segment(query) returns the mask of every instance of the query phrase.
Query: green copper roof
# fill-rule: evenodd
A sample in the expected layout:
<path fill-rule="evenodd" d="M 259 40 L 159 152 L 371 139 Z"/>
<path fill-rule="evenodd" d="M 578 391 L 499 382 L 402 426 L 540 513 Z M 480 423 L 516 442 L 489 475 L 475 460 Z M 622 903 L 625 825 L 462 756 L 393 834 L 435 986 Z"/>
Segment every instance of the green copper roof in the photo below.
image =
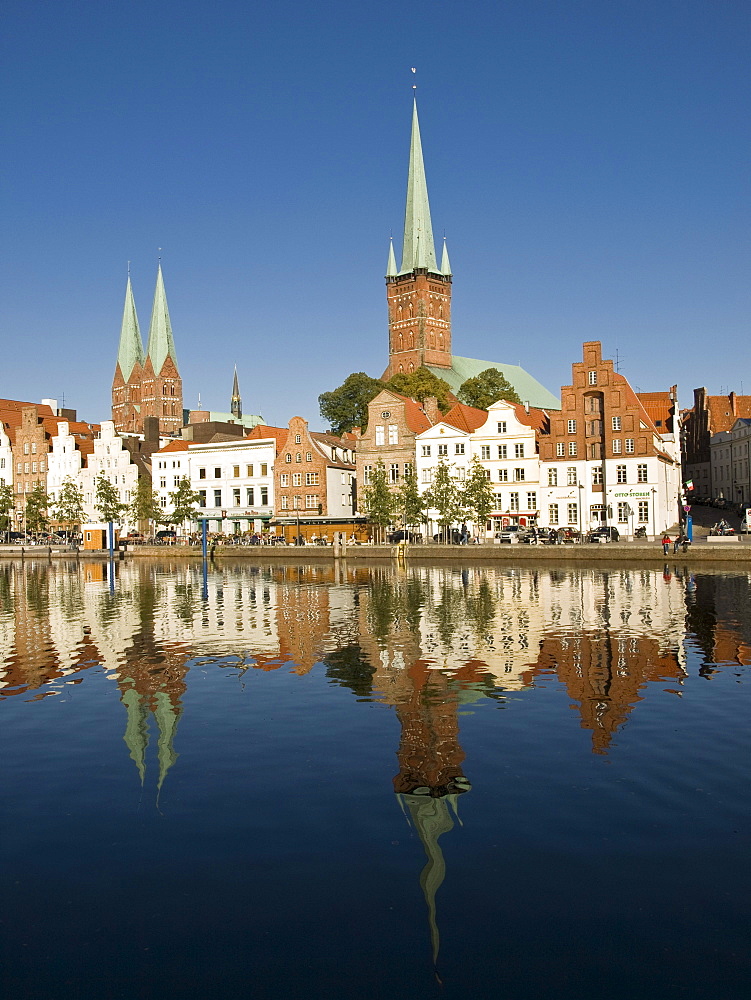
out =
<path fill-rule="evenodd" d="M 386 277 L 396 276 L 398 272 L 397 271 L 396 263 L 393 246 L 393 238 L 390 239 L 388 259 Z"/>
<path fill-rule="evenodd" d="M 415 99 L 413 110 L 410 153 L 401 273 L 409 272 L 417 268 L 424 268 L 437 272 L 437 265 L 432 230 L 416 103 Z"/>
<path fill-rule="evenodd" d="M 449 277 L 452 273 L 449 259 L 445 237 L 444 236 L 441 269 L 441 273 Z"/>
<path fill-rule="evenodd" d="M 501 372 L 516 390 L 521 400 L 537 408 L 549 410 L 561 410 L 560 400 L 542 385 L 520 366 L 468 358 L 452 356 L 452 367 L 448 369 L 434 366 L 427 366 L 432 372 L 447 382 L 455 394 L 463 382 L 489 368 L 494 368 Z"/>
<path fill-rule="evenodd" d="M 118 354 L 118 363 L 124 380 L 126 384 L 136 363 L 143 364 L 144 358 L 144 352 L 131 284 L 130 275 L 128 275 L 123 315 L 120 336 Z"/>
<path fill-rule="evenodd" d="M 159 264 L 149 331 L 147 354 L 150 357 L 155 375 L 159 374 L 167 356 L 171 357 L 177 368 L 177 361 L 161 268 Z"/>

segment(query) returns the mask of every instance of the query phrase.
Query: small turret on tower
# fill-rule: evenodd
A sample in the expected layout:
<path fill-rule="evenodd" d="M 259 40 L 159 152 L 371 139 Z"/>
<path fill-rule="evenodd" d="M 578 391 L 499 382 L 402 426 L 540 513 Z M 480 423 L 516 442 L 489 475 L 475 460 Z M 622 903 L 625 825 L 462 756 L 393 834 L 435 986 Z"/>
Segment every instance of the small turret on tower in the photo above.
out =
<path fill-rule="evenodd" d="M 240 420 L 242 416 L 242 402 L 240 394 L 236 364 L 234 370 L 234 375 L 231 402 L 231 412 L 235 419 Z"/>

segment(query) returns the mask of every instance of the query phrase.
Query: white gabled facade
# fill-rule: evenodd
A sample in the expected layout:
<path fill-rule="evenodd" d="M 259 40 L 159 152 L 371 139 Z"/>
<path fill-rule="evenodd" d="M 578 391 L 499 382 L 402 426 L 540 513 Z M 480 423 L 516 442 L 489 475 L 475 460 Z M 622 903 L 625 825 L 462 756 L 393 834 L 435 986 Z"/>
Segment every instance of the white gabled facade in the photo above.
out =
<path fill-rule="evenodd" d="M 47 492 L 52 504 L 59 498 L 60 491 L 66 479 L 70 479 L 77 487 L 82 488 L 81 474 L 83 466 L 83 457 L 67 421 L 62 421 L 57 424 L 57 434 L 51 438 L 51 448 L 48 455 Z"/>
<path fill-rule="evenodd" d="M 178 487 L 181 480 L 187 478 L 193 491 L 199 493 L 201 514 L 207 518 L 209 531 L 237 535 L 256 531 L 267 524 L 273 514 L 273 476 L 277 440 L 271 439 L 240 439 L 224 442 L 205 443 L 173 442 L 152 456 L 153 488 L 158 495 L 160 505 L 166 514 L 172 507 L 170 496 Z M 183 534 L 196 530 L 196 526 L 180 525 L 175 528 Z"/>
<path fill-rule="evenodd" d="M 80 479 L 86 515 L 90 522 L 97 522 L 101 519 L 94 506 L 96 499 L 96 480 L 102 472 L 107 480 L 117 488 L 120 502 L 125 505 L 130 504 L 136 490 L 139 476 L 138 466 L 132 461 L 131 455 L 122 438 L 117 432 L 113 421 L 103 421 L 99 435 L 93 442 L 93 453 L 89 455 L 86 467 L 80 471 Z M 123 532 L 137 527 L 126 514 L 121 522 Z"/>
<path fill-rule="evenodd" d="M 0 422 L 0 485 L 7 485 L 11 486 L 13 483 L 13 461 L 12 448 L 10 438 Z"/>

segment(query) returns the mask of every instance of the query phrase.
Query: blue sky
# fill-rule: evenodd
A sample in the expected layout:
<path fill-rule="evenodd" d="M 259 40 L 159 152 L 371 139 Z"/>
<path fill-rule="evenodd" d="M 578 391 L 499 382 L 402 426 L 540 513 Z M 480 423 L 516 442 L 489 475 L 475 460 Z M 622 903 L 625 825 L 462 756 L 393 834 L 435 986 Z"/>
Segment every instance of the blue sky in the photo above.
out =
<path fill-rule="evenodd" d="M 694 386 L 749 392 L 749 59 L 751 8 L 745 0 L 618 0 L 399 3 L 303 2 L 28 2 L 6 0 L 0 55 L 3 143 L 1 170 L 0 396 L 31 399 L 56 396 L 91 421 L 107 418 L 129 259 L 143 339 L 147 334 L 159 247 L 187 405 L 228 409 L 233 365 L 237 363 L 245 409 L 282 425 L 295 413 L 322 427 L 316 398 L 355 370 L 380 375 L 388 361 L 384 276 L 390 232 L 400 248 L 406 180 L 414 65 L 435 239 L 446 233 L 453 271 L 453 347 L 456 354 L 520 364 L 556 394 L 586 340 L 598 338 L 636 388 L 652 392 L 678 382 L 682 405 L 690 403 Z"/>

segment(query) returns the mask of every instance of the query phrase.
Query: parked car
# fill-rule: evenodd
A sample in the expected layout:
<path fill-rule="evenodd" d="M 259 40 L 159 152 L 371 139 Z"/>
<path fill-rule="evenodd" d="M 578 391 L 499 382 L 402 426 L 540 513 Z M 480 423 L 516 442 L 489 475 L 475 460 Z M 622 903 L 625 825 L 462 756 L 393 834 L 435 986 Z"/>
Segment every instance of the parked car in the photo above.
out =
<path fill-rule="evenodd" d="M 620 536 L 617 528 L 613 526 L 602 526 L 588 532 L 586 538 L 587 543 L 599 543 L 616 542 L 620 540 Z"/>
<path fill-rule="evenodd" d="M 166 543 L 173 541 L 176 537 L 176 532 L 173 530 L 161 530 L 156 533 L 156 539 L 161 542 Z"/>
<path fill-rule="evenodd" d="M 578 543 L 581 539 L 581 534 L 578 529 L 569 527 L 562 527 L 557 530 L 557 544 L 570 543 Z"/>
<path fill-rule="evenodd" d="M 511 524 L 496 533 L 496 540 L 502 543 L 517 543 L 526 535 L 526 529 L 519 525 Z"/>
<path fill-rule="evenodd" d="M 406 540 L 412 543 L 422 542 L 422 535 L 414 532 L 408 532 L 402 528 L 386 536 L 388 541 L 395 544 L 400 542 Z"/>

